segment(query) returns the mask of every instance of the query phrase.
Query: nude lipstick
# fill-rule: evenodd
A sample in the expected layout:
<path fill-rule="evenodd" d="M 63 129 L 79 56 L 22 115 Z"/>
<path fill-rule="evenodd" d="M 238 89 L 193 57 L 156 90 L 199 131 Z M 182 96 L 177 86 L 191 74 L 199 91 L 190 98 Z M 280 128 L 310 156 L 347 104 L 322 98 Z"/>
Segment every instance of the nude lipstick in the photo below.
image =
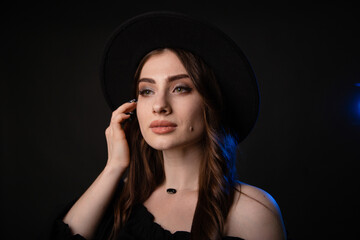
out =
<path fill-rule="evenodd" d="M 169 133 L 175 131 L 175 130 L 177 126 L 176 124 L 168 121 L 162 120 L 156 120 L 152 122 L 151 121 L 150 127 L 152 131 L 153 132 L 157 134 L 164 134 Z"/>

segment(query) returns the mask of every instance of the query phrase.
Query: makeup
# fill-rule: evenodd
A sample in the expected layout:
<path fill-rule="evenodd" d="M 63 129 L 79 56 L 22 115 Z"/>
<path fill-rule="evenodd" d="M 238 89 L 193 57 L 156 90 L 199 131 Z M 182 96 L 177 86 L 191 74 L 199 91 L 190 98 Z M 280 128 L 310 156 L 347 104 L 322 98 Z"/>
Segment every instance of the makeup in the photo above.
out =
<path fill-rule="evenodd" d="M 152 131 L 153 132 L 157 134 L 164 134 L 172 132 L 176 130 L 177 125 L 174 123 L 169 121 L 161 120 L 156 120 L 152 122 L 151 122 L 150 126 L 149 126 Z"/>

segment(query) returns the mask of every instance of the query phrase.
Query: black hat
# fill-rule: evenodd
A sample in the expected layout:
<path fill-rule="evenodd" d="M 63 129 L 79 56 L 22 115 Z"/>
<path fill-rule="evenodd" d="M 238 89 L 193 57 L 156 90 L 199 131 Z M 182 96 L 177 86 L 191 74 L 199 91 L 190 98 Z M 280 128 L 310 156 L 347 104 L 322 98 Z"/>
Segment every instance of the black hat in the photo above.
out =
<path fill-rule="evenodd" d="M 214 71 L 223 96 L 223 109 L 222 120 L 223 126 L 236 136 L 239 141 L 243 140 L 253 127 L 257 119 L 259 108 L 259 96 L 258 87 L 255 75 L 247 59 L 241 50 L 232 39 L 216 27 L 206 22 L 183 14 L 170 12 L 151 12 L 132 17 L 116 29 L 106 44 L 100 71 L 103 92 L 106 100 L 111 109 L 114 110 L 119 106 L 130 99 L 134 98 L 133 93 L 134 75 L 140 61 L 145 55 L 153 50 L 161 48 L 179 48 L 189 51 L 198 56 Z"/>

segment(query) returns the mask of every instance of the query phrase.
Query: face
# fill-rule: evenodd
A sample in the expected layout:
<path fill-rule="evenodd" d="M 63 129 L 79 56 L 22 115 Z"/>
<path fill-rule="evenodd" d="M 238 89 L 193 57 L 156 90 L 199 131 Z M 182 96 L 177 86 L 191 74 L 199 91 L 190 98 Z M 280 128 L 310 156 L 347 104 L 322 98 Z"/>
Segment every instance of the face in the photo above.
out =
<path fill-rule="evenodd" d="M 158 54 L 151 56 L 145 63 L 141 71 L 138 84 L 139 95 L 136 112 L 142 135 L 147 143 L 152 147 L 158 150 L 165 150 L 185 147 L 188 146 L 194 146 L 200 142 L 204 131 L 204 121 L 202 107 L 202 98 L 189 77 L 187 72 L 176 54 L 169 50 L 166 50 Z"/>

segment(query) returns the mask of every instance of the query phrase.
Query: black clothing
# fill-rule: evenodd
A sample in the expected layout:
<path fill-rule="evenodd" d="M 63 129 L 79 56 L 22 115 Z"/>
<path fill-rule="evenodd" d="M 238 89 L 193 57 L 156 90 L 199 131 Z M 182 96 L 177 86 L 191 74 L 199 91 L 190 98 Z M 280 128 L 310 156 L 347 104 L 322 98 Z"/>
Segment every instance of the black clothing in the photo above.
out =
<path fill-rule="evenodd" d="M 172 234 L 171 232 L 163 228 L 154 221 L 154 216 L 147 210 L 145 206 L 141 204 L 136 204 L 133 208 L 128 221 L 121 231 L 118 240 L 146 240 L 150 239 L 159 240 L 185 240 L 190 239 L 190 232 L 178 231 Z M 63 210 L 56 216 L 52 226 L 51 226 L 49 239 L 56 240 L 85 240 L 85 238 L 79 234 L 73 235 L 70 230 L 69 226 L 62 221 L 62 219 L 76 201 L 74 200 L 61 209 Z M 114 202 L 112 202 L 106 211 L 96 231 L 94 239 L 99 240 L 107 240 L 111 232 L 113 226 L 114 220 L 113 206 Z M 118 197 L 124 183 L 121 181 L 116 193 L 114 199 Z M 224 240 L 241 240 L 241 238 L 227 236 L 222 238 Z"/>
<path fill-rule="evenodd" d="M 170 231 L 164 229 L 158 224 L 154 222 L 154 216 L 141 204 L 139 204 L 134 206 L 128 222 L 121 231 L 118 239 L 125 240 L 143 240 L 147 239 L 166 240 L 185 240 L 190 239 L 190 233 L 183 231 L 178 231 L 172 234 Z M 53 239 L 60 240 L 84 240 L 86 239 L 79 235 L 72 235 L 69 228 L 67 224 L 58 219 L 55 223 L 53 230 Z M 108 239 L 110 233 L 113 225 L 113 211 L 109 211 L 102 220 L 96 233 L 95 238 L 99 240 Z M 241 240 L 241 238 L 233 237 L 223 237 L 222 240 Z"/>

